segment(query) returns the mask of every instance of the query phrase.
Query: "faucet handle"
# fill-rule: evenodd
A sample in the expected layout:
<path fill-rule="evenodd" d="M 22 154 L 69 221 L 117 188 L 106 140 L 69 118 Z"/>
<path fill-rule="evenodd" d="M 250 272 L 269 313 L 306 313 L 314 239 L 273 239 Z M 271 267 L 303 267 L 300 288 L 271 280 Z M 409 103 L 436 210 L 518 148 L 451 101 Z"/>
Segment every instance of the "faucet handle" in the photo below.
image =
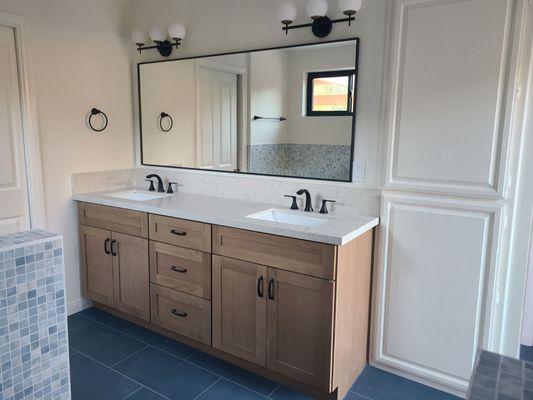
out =
<path fill-rule="evenodd" d="M 335 200 L 331 200 L 323 199 L 322 202 L 322 206 L 319 212 L 321 214 L 328 214 L 327 203 L 336 203 L 336 201 Z"/>
<path fill-rule="evenodd" d="M 144 179 L 148 182 L 150 182 L 149 192 L 150 191 L 155 191 L 154 183 L 152 179 Z"/>
<path fill-rule="evenodd" d="M 176 182 L 170 182 L 169 180 L 168 185 L 167 193 L 169 194 L 173 194 L 174 192 L 172 185 L 176 185 L 176 189 L 178 185 L 178 183 Z"/>
<path fill-rule="evenodd" d="M 291 198 L 292 198 L 292 204 L 290 209 L 293 210 L 297 210 L 299 209 L 297 203 L 297 196 L 291 195 L 284 195 L 284 197 Z"/>

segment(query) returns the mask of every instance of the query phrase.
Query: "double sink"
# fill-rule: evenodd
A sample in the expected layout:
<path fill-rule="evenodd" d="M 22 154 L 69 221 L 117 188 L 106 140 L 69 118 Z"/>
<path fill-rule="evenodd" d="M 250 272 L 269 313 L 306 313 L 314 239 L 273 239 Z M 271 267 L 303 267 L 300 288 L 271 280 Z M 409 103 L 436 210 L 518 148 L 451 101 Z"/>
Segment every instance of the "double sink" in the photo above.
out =
<path fill-rule="evenodd" d="M 291 211 L 273 208 L 272 208 L 245 216 L 248 218 L 270 222 L 307 227 L 316 227 L 321 225 L 328 221 L 328 219 L 315 216 L 308 216 L 299 211 Z M 173 196 L 171 194 L 150 192 L 149 191 L 135 190 L 128 190 L 130 191 L 125 191 L 108 194 L 105 196 L 141 202 Z"/>

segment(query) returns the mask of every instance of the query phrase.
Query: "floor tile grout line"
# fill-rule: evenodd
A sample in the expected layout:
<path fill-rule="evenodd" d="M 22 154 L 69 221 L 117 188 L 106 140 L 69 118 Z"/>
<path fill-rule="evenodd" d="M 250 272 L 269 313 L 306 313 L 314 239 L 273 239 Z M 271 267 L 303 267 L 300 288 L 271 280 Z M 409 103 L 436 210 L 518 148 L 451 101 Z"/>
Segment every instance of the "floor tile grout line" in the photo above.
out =
<path fill-rule="evenodd" d="M 349 393 L 351 393 L 361 397 L 368 400 L 374 400 L 371 398 L 354 391 L 349 390 Z"/>
<path fill-rule="evenodd" d="M 86 354 L 83 352 L 78 350 L 79 354 L 80 354 L 91 360 L 108 369 L 129 380 L 141 386 L 154 393 L 159 395 L 168 400 L 172 400 L 171 399 L 156 391 L 136 380 L 115 369 L 110 367 Z"/>
<path fill-rule="evenodd" d="M 200 353 L 196 350 L 185 358 L 180 357 L 156 346 L 142 340 L 137 339 L 135 336 L 130 335 L 124 332 L 130 328 L 126 328 L 123 332 L 104 323 L 87 316 L 81 315 L 83 317 L 94 322 L 107 327 L 115 331 L 123 334 L 140 342 L 148 345 L 155 348 L 160 351 L 166 354 L 183 362 L 186 362 L 194 366 L 209 372 L 217 377 L 225 379 L 230 382 L 235 384 L 265 398 L 269 398 L 264 395 L 256 391 L 249 387 L 237 382 L 218 373 L 195 363 L 189 359 L 194 355 Z M 277 384 L 276 382 L 272 381 L 273 383 Z"/>
<path fill-rule="evenodd" d="M 176 340 L 176 342 L 188 347 L 194 351 L 188 355 L 184 358 L 170 352 L 169 352 L 158 346 L 140 339 L 137 337 L 126 332 L 129 328 L 122 331 L 97 320 L 88 317 L 82 316 L 87 319 L 98 324 L 108 328 L 114 331 L 122 334 L 128 337 L 146 345 L 153 347 L 167 354 L 180 360 L 185 360 L 193 355 L 199 352 L 191 347 L 184 344 Z M 157 334 L 157 333 L 138 325 L 134 325 L 134 326 L 143 328 L 152 333 Z"/>
<path fill-rule="evenodd" d="M 140 349 L 120 360 L 111 365 L 110 368 L 114 369 L 114 367 L 123 362 L 136 355 L 142 351 L 149 347 L 149 345 L 145 345 Z"/>
<path fill-rule="evenodd" d="M 218 377 L 228 381 L 234 384 L 250 391 L 257 395 L 258 395 L 266 399 L 269 399 L 266 396 L 256 391 L 251 388 L 233 380 L 216 372 L 195 363 L 189 360 L 183 360 L 183 361 L 196 367 L 206 371 Z"/>
<path fill-rule="evenodd" d="M 218 382 L 223 378 L 218 377 L 220 378 L 217 379 L 210 385 L 206 388 L 200 393 L 195 397 L 192 399 L 194 400 L 198 399 L 200 397 L 210 389 Z"/>
<path fill-rule="evenodd" d="M 271 398 L 272 395 L 279 389 L 281 385 L 279 383 L 270 393 L 267 397 L 267 398 Z"/>
<path fill-rule="evenodd" d="M 137 393 L 143 389 L 142 385 L 141 387 L 140 387 L 136 390 L 129 394 L 121 400 L 126 400 L 132 396 L 136 393 Z"/>

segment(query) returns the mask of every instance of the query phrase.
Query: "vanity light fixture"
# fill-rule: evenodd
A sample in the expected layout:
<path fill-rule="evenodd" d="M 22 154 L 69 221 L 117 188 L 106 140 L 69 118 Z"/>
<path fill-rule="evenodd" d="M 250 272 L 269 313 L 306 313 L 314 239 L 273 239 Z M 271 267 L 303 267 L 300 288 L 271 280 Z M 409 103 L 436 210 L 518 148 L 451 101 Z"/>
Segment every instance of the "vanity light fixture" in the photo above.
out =
<path fill-rule="evenodd" d="M 282 29 L 287 35 L 289 30 L 302 28 L 311 27 L 314 35 L 320 38 L 328 36 L 332 29 L 333 24 L 337 23 L 348 22 L 349 26 L 355 19 L 355 15 L 360 9 L 362 4 L 362 0 L 339 0 L 339 8 L 346 17 L 337 19 L 331 19 L 327 16 L 328 8 L 328 4 L 326 0 L 309 0 L 307 7 L 307 13 L 313 22 L 305 24 L 292 25 L 297 15 L 297 10 L 295 5 L 291 2 L 285 2 L 279 5 L 278 10 L 278 17 L 283 25 Z"/>
<path fill-rule="evenodd" d="M 175 22 L 168 27 L 168 37 L 170 37 L 171 41 L 167 40 L 167 35 L 163 30 L 158 27 L 151 28 L 149 32 L 149 37 L 155 45 L 149 46 L 145 46 L 146 42 L 146 37 L 144 32 L 140 30 L 134 30 L 132 33 L 132 39 L 136 46 L 140 54 L 144 50 L 157 49 L 157 50 L 161 56 L 168 57 L 172 52 L 173 47 L 178 48 L 186 34 L 186 29 L 181 23 Z"/>

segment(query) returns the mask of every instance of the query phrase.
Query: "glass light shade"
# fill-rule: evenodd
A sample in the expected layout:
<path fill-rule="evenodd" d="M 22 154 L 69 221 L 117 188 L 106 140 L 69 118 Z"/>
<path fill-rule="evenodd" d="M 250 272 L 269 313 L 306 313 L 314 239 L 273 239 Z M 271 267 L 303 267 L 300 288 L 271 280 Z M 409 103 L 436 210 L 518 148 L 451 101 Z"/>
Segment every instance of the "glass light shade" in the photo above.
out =
<path fill-rule="evenodd" d="M 177 22 L 176 22 L 172 24 L 171 24 L 168 29 L 169 36 L 173 39 L 182 39 L 185 37 L 186 33 L 186 28 L 181 23 Z"/>
<path fill-rule="evenodd" d="M 307 5 L 307 10 L 309 17 L 313 18 L 313 19 L 326 16 L 328 9 L 328 3 L 324 0 L 310 0 Z"/>
<path fill-rule="evenodd" d="M 154 27 L 150 29 L 149 34 L 150 37 L 152 41 L 157 42 L 161 42 L 165 41 L 166 37 L 165 33 L 158 27 Z"/>
<path fill-rule="evenodd" d="M 279 5 L 277 11 L 278 17 L 281 22 L 285 24 L 288 24 L 293 23 L 297 16 L 297 11 L 296 7 L 293 3 L 289 2 L 284 2 Z"/>
<path fill-rule="evenodd" d="M 132 33 L 132 41 L 137 45 L 144 45 L 146 42 L 146 38 L 144 32 L 140 30 L 134 30 Z"/>
<path fill-rule="evenodd" d="M 362 5 L 362 0 L 340 0 L 339 3 L 339 7 L 342 12 L 347 15 L 352 15 L 359 11 Z"/>

